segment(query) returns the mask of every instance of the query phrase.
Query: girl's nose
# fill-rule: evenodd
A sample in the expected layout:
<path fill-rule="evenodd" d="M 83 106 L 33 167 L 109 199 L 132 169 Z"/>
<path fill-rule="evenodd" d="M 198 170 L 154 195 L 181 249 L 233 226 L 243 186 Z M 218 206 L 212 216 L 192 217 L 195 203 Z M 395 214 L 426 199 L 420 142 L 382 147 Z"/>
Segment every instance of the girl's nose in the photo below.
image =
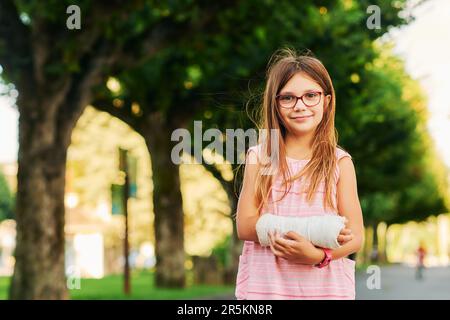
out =
<path fill-rule="evenodd" d="M 298 99 L 298 100 L 293 109 L 296 110 L 300 111 L 301 110 L 306 109 L 306 107 L 301 99 Z"/>

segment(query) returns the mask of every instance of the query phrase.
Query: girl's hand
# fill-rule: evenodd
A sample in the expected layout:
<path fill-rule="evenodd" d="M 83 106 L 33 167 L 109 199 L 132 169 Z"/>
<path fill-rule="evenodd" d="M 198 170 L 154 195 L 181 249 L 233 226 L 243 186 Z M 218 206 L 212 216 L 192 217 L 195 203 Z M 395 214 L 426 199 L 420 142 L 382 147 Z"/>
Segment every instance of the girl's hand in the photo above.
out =
<path fill-rule="evenodd" d="M 340 233 L 337 238 L 337 240 L 340 245 L 344 245 L 346 243 L 350 241 L 354 238 L 354 236 L 351 231 L 351 230 L 347 228 L 343 228 L 340 232 Z"/>
<path fill-rule="evenodd" d="M 289 260 L 296 263 L 303 264 L 311 265 L 316 264 L 322 261 L 324 257 L 324 254 L 322 250 L 317 248 L 309 241 L 295 232 L 288 232 L 283 239 L 276 231 L 273 233 L 269 231 L 270 247 L 275 256 Z"/>

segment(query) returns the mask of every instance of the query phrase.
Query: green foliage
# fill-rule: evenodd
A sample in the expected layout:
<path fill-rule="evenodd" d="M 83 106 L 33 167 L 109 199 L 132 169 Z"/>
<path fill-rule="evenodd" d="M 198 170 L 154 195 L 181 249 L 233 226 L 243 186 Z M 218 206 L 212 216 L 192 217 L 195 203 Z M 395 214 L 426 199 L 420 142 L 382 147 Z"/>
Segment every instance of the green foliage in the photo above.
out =
<path fill-rule="evenodd" d="M 147 116 L 154 112 L 162 113 L 166 126 L 170 128 L 184 127 L 192 129 L 193 120 L 203 120 L 203 127 L 224 129 L 240 127 L 246 129 L 255 126 L 246 113 L 251 114 L 260 103 L 266 64 L 273 52 L 283 46 L 311 50 L 326 66 L 332 77 L 337 96 L 336 124 L 339 134 L 339 143 L 352 154 L 357 171 L 359 192 L 367 221 L 395 221 L 401 219 L 422 217 L 445 208 L 445 187 L 437 172 L 429 166 L 434 158 L 425 128 L 425 101 L 417 84 L 408 77 L 401 61 L 392 55 L 388 46 L 379 46 L 376 41 L 391 28 L 405 24 L 410 17 L 402 18 L 398 14 L 407 1 L 331 0 L 282 1 L 264 0 L 204 2 L 200 1 L 128 1 L 126 11 L 120 1 L 100 2 L 86 0 L 77 2 L 82 12 L 82 30 L 101 33 L 106 40 L 125 46 L 128 52 L 136 52 L 136 57 L 145 56 L 141 50 L 144 36 L 156 32 L 163 38 L 167 31 L 175 39 L 134 68 L 123 67 L 119 62 L 108 71 L 121 82 L 122 89 L 119 95 L 111 94 L 105 87 L 96 89 L 97 97 L 139 102 L 142 112 L 135 113 L 128 104 L 118 112 L 111 102 L 110 113 L 122 116 L 137 129 L 146 126 Z M 66 9 L 70 1 L 19 1 L 18 5 L 21 12 L 27 16 L 31 24 L 44 20 L 55 44 L 47 60 L 46 71 L 50 77 L 79 72 L 89 33 L 68 31 L 65 27 Z M 369 5 L 377 5 L 381 8 L 381 30 L 369 30 L 366 26 L 367 15 L 366 10 Z M 402 204 L 407 198 L 409 206 Z"/>
<path fill-rule="evenodd" d="M 13 213 L 14 203 L 14 198 L 12 195 L 7 182 L 3 174 L 0 171 L 0 221 L 4 220 L 5 219 L 12 219 L 14 215 Z"/>
<path fill-rule="evenodd" d="M 247 1 L 221 8 L 215 17 L 216 23 L 199 33 L 188 34 L 180 41 L 173 44 L 138 68 L 128 70 L 116 75 L 125 89 L 122 97 L 137 101 L 143 109 L 143 116 L 128 115 L 136 119 L 137 127 L 145 125 L 145 115 L 154 112 L 163 112 L 168 126 L 175 128 L 181 125 L 193 130 L 193 120 L 202 120 L 204 128 L 219 128 L 223 132 L 228 128 L 254 128 L 252 115 L 260 105 L 266 65 L 272 53 L 282 46 L 289 46 L 300 50 L 308 48 L 324 63 L 331 75 L 337 95 L 336 124 L 339 134 L 339 143 L 352 154 L 357 171 L 358 187 L 365 218 L 368 223 L 423 217 L 445 208 L 444 204 L 445 188 L 437 184 L 436 173 L 428 168 L 425 159 L 430 149 L 426 127 L 425 101 L 418 85 L 406 73 L 402 62 L 392 54 L 389 45 L 379 45 L 377 40 L 391 27 L 403 25 L 408 17 L 401 19 L 398 14 L 406 1 L 341 1 Z M 366 7 L 372 4 L 381 7 L 382 29 L 369 31 L 366 26 Z M 201 18 L 203 7 L 194 2 L 192 9 L 182 14 Z M 405 207 L 402 202 L 413 195 L 417 199 Z M 434 196 L 425 198 L 424 190 L 435 190 Z M 176 16 L 179 8 L 166 9 Z"/>
<path fill-rule="evenodd" d="M 402 61 L 391 54 L 390 45 L 384 45 L 376 48 L 378 56 L 367 69 L 367 74 L 361 78 L 365 85 L 360 92 L 360 97 L 355 101 L 356 105 L 349 117 L 352 121 L 339 121 L 345 125 L 339 133 L 345 147 L 352 151 L 357 169 L 359 191 L 366 220 L 369 223 L 384 221 L 389 223 L 414 219 L 423 219 L 430 215 L 442 213 L 448 210 L 445 177 L 442 167 L 442 163 L 433 148 L 429 134 L 426 128 L 427 115 L 424 95 L 419 85 L 406 74 Z M 337 119 L 341 115 L 338 110 Z"/>
<path fill-rule="evenodd" d="M 230 261 L 231 257 L 230 258 L 231 239 L 231 235 L 228 235 L 224 240 L 224 241 L 214 247 L 212 251 L 212 255 L 216 256 L 220 265 L 224 267 L 228 265 Z"/>

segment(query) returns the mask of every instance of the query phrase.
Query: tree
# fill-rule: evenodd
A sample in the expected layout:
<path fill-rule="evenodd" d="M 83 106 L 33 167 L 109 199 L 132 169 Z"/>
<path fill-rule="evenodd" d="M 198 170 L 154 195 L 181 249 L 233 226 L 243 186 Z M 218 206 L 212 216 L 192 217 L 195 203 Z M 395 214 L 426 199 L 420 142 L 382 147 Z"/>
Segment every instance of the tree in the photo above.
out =
<path fill-rule="evenodd" d="M 108 73 L 135 65 L 141 61 L 156 54 L 169 44 L 204 27 L 213 15 L 208 14 L 195 20 L 190 16 L 180 14 L 175 17 L 168 14 L 165 4 L 157 5 L 149 1 L 80 1 L 82 20 L 81 30 L 66 29 L 67 7 L 73 3 L 69 1 L 26 1 L 0 0 L 0 61 L 7 81 L 14 83 L 19 92 L 17 103 L 20 114 L 19 127 L 19 163 L 17 201 L 17 234 L 16 263 L 9 296 L 14 299 L 57 299 L 68 298 L 64 272 L 64 191 L 66 158 L 72 130 L 78 118 L 92 99 L 92 88 L 106 82 Z M 178 263 L 166 266 L 171 270 L 175 270 L 168 282 L 184 285 L 184 274 L 180 269 L 185 266 Z M 180 13 L 192 7 L 192 3 L 177 4 Z M 214 12 L 215 6 L 204 5 L 206 13 Z"/>

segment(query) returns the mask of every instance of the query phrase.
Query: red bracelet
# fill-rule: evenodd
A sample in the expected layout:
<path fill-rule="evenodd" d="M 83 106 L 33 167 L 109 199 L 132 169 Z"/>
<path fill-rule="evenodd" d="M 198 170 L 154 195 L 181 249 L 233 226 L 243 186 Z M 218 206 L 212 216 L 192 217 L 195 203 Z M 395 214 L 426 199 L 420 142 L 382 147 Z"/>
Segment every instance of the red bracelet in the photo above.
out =
<path fill-rule="evenodd" d="M 329 265 L 330 262 L 332 258 L 332 253 L 331 249 L 324 248 L 320 248 L 324 251 L 325 255 L 324 259 L 318 264 L 314 265 L 315 266 L 319 268 L 322 268 L 328 265 Z"/>

